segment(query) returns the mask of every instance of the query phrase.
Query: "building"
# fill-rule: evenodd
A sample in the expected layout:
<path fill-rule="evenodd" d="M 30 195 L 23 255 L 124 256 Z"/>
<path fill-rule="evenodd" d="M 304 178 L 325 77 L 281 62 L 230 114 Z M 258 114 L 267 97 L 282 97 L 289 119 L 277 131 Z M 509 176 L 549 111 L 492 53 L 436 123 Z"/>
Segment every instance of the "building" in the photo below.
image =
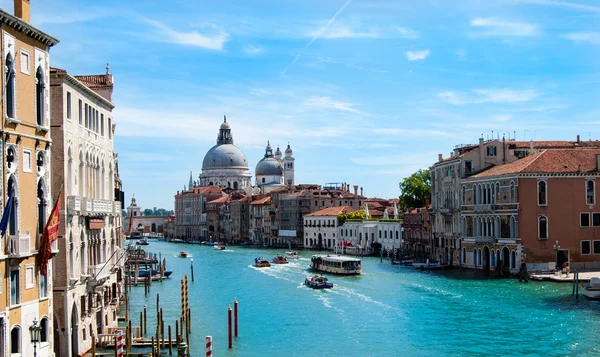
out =
<path fill-rule="evenodd" d="M 463 203 L 463 223 L 464 243 L 462 258 L 465 265 L 485 270 L 495 269 L 499 261 L 512 272 L 518 271 L 521 263 L 526 263 L 529 270 L 547 270 L 566 262 L 574 269 L 598 269 L 600 265 L 600 212 L 597 205 L 596 185 L 600 176 L 600 149 L 580 149 L 548 149 L 537 152 L 510 164 L 495 167 L 473 176 L 464 182 L 464 190 L 461 194 Z"/>
<path fill-rule="evenodd" d="M 220 188 L 216 186 L 204 186 L 191 188 L 187 190 L 179 192 L 175 195 L 175 237 L 188 240 L 207 240 L 208 235 L 207 214 L 207 204 L 211 201 L 223 196 L 224 194 Z"/>
<path fill-rule="evenodd" d="M 59 344 L 54 347 L 57 355 L 78 355 L 91 349 L 92 337 L 107 332 L 109 328 L 117 327 L 118 302 L 122 292 L 122 239 L 119 228 L 123 205 L 115 195 L 116 169 L 112 112 L 114 105 L 111 101 L 114 80 L 107 67 L 106 73 L 101 75 L 73 76 L 63 69 L 51 68 L 50 84 L 52 97 L 52 122 L 53 134 L 52 157 L 54 163 L 52 173 L 53 186 L 58 190 L 62 186 L 65 212 L 60 221 L 59 249 L 62 253 L 55 258 L 54 292 L 55 332 Z"/>
<path fill-rule="evenodd" d="M 432 207 L 429 205 L 421 208 L 412 209 L 404 213 L 402 220 L 403 237 L 405 253 L 409 253 L 418 261 L 425 261 L 431 257 L 432 249 L 431 220 L 429 209 Z"/>
<path fill-rule="evenodd" d="M 372 253 L 374 250 L 373 244 L 376 243 L 380 244 L 382 249 L 389 252 L 393 252 L 395 248 L 400 248 L 403 246 L 401 221 L 392 219 L 382 220 L 371 220 L 367 219 L 362 221 L 346 221 L 338 228 L 338 239 L 342 240 L 342 245 L 346 247 L 345 251 L 351 254 L 363 255 Z"/>
<path fill-rule="evenodd" d="M 230 205 L 229 203 L 231 221 L 229 227 L 229 232 L 227 235 L 227 241 L 236 244 L 249 241 L 250 222 L 249 213 L 249 207 L 250 199 L 246 196 L 236 196 L 234 192 Z"/>
<path fill-rule="evenodd" d="M 226 122 L 225 117 L 223 124 L 221 124 L 217 140 L 217 144 L 210 149 L 206 154 L 203 161 L 202 172 L 199 177 L 200 186 L 216 186 L 223 188 L 250 192 L 251 188 L 251 176 L 248 167 L 248 163 L 244 154 L 234 143 L 230 124 Z"/>
<path fill-rule="evenodd" d="M 15 356 L 32 356 L 34 352 L 29 330 L 35 319 L 41 327 L 41 341 L 37 346 L 37 355 L 41 357 L 52 356 L 54 348 L 53 333 L 56 329 L 52 306 L 53 261 L 47 265 L 47 276 L 41 275 L 38 254 L 41 236 L 59 190 L 51 183 L 50 92 L 50 49 L 58 40 L 30 25 L 30 0 L 14 0 L 15 16 L 0 9 L 1 36 L 3 64 L 2 87 L 2 135 L 0 139 L 4 162 L 0 169 L 2 180 L 2 210 L 10 209 L 8 229 L 1 243 L 3 252 L 0 256 L 0 292 L 5 296 L 0 301 L 0 353 Z M 52 247 L 52 254 L 58 253 L 56 241 Z"/>
<path fill-rule="evenodd" d="M 270 213 L 271 201 L 271 196 L 265 196 L 257 195 L 250 197 L 249 210 L 250 224 L 249 233 L 251 242 L 255 244 L 264 244 L 271 238 L 271 217 Z"/>
<path fill-rule="evenodd" d="M 284 169 L 279 148 L 277 148 L 277 158 L 273 153 L 270 145 L 268 142 L 265 152 L 264 158 L 258 162 L 255 169 L 256 181 L 256 186 L 262 194 L 267 193 L 275 189 L 280 188 L 286 185 L 284 178 Z M 292 182 L 293 180 L 293 170 L 292 172 Z"/>
<path fill-rule="evenodd" d="M 338 215 L 356 211 L 352 208 L 347 206 L 333 206 L 305 215 L 304 216 L 304 248 L 309 249 L 320 249 L 334 250 L 338 243 L 339 231 L 338 233 L 339 222 Z"/>
<path fill-rule="evenodd" d="M 131 203 L 127 209 L 126 217 L 125 219 L 126 225 L 128 228 L 131 220 L 131 231 L 139 232 L 143 235 L 165 235 L 166 225 L 171 216 L 169 214 L 163 215 L 144 215 L 141 210 L 141 207 L 137 205 L 135 197 L 132 197 Z"/>

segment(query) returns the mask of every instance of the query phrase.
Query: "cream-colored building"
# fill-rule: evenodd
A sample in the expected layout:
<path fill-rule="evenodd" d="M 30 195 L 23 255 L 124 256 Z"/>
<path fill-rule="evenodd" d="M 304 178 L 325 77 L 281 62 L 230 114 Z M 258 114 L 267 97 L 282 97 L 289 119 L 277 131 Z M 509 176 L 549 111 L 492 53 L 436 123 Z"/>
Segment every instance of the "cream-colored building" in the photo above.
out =
<path fill-rule="evenodd" d="M 53 272 L 51 259 L 46 276 L 41 275 L 38 254 L 41 236 L 58 191 L 51 190 L 50 163 L 50 126 L 49 49 L 59 41 L 30 25 L 30 4 L 28 0 L 15 0 L 15 17 L 0 9 L 2 61 L 2 112 L 0 146 L 3 153 L 0 174 L 2 184 L 0 189 L 1 209 L 3 214 L 12 195 L 11 213 L 7 232 L 0 240 L 0 296 L 0 356 L 34 356 L 34 346 L 31 342 L 29 329 L 35 319 L 41 327 L 40 342 L 35 345 L 39 357 L 53 356 L 53 340 L 52 282 Z M 56 245 L 52 245 L 52 253 L 57 254 Z"/>
<path fill-rule="evenodd" d="M 55 339 L 59 342 L 55 347 L 56 356 L 78 356 L 91 349 L 92 335 L 107 333 L 108 328 L 117 327 L 117 313 L 119 301 L 122 292 L 123 260 L 122 237 L 120 233 L 120 225 L 122 213 L 121 194 L 115 195 L 116 167 L 116 156 L 114 152 L 114 134 L 112 93 L 113 79 L 107 64 L 106 74 L 86 76 L 73 76 L 63 69 L 52 68 L 50 78 L 52 101 L 52 120 L 53 136 L 52 157 L 54 161 L 52 176 L 54 189 L 64 191 L 58 244 L 61 254 L 54 258 L 55 271 L 54 282 Z"/>

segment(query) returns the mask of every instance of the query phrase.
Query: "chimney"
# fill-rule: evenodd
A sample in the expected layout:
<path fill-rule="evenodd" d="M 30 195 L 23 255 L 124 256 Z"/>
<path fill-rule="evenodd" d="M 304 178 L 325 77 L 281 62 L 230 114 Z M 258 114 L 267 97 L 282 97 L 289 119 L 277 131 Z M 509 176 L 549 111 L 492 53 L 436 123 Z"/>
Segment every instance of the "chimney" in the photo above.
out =
<path fill-rule="evenodd" d="M 444 161 L 443 160 L 443 156 L 440 152 L 438 155 L 438 162 Z"/>
<path fill-rule="evenodd" d="M 28 23 L 30 22 L 30 0 L 14 0 L 14 8 L 15 16 L 19 18 Z"/>
<path fill-rule="evenodd" d="M 578 145 L 580 142 L 580 135 L 577 135 L 577 141 L 576 141 Z"/>
<path fill-rule="evenodd" d="M 353 186 L 354 190 L 354 194 L 357 195 L 358 195 L 358 190 L 359 186 L 357 185 L 355 185 Z"/>
<path fill-rule="evenodd" d="M 363 196 L 363 187 L 361 187 L 360 190 L 360 195 Z"/>

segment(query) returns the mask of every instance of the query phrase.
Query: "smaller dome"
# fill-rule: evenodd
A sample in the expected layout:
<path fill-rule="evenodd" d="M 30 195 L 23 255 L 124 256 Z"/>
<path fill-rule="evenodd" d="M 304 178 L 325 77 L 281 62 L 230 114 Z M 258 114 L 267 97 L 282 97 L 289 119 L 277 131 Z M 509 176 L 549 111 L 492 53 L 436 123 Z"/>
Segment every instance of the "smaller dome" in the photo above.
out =
<path fill-rule="evenodd" d="M 283 172 L 283 169 L 280 163 L 276 159 L 272 157 L 267 157 L 269 158 L 264 158 L 260 161 L 258 163 L 255 170 L 255 176 L 282 176 Z"/>
<path fill-rule="evenodd" d="M 278 146 L 276 151 L 275 154 L 276 157 L 280 157 L 282 156 L 282 152 L 280 150 L 279 146 Z"/>
<path fill-rule="evenodd" d="M 230 130 L 231 128 L 229 124 L 229 123 L 226 122 L 226 118 L 225 117 L 224 123 L 221 124 L 220 129 L 223 130 Z"/>
<path fill-rule="evenodd" d="M 289 157 L 293 152 L 289 144 L 288 145 L 285 151 L 286 156 L 288 156 Z"/>

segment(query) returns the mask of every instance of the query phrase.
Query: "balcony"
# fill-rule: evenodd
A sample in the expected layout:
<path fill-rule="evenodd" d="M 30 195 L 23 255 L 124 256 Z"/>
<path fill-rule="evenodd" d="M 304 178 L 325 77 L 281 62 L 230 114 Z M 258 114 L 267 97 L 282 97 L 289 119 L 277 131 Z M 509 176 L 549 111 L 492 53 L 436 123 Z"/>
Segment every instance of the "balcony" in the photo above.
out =
<path fill-rule="evenodd" d="M 474 207 L 474 211 L 480 213 L 489 212 L 493 212 L 493 205 L 491 204 L 476 204 Z"/>
<path fill-rule="evenodd" d="M 117 201 L 105 200 L 81 197 L 79 196 L 67 196 L 67 209 L 70 214 L 93 215 L 105 215 L 121 212 L 121 202 Z"/>
<path fill-rule="evenodd" d="M 453 213 L 453 209 L 452 208 L 442 207 L 444 208 L 439 208 L 439 212 L 443 215 L 451 215 Z"/>
<path fill-rule="evenodd" d="M 475 238 L 475 243 L 493 243 L 495 242 L 495 238 L 494 237 L 490 237 L 478 236 L 473 238 Z"/>
<path fill-rule="evenodd" d="M 110 276 L 110 263 L 105 264 L 101 262 L 101 264 L 90 266 L 88 269 L 88 276 L 89 274 L 91 280 L 99 282 L 109 278 Z"/>
<path fill-rule="evenodd" d="M 10 258 L 15 258 L 26 257 L 31 254 L 30 249 L 30 238 L 29 234 L 25 235 L 19 235 L 9 236 L 8 238 L 7 253 Z"/>

